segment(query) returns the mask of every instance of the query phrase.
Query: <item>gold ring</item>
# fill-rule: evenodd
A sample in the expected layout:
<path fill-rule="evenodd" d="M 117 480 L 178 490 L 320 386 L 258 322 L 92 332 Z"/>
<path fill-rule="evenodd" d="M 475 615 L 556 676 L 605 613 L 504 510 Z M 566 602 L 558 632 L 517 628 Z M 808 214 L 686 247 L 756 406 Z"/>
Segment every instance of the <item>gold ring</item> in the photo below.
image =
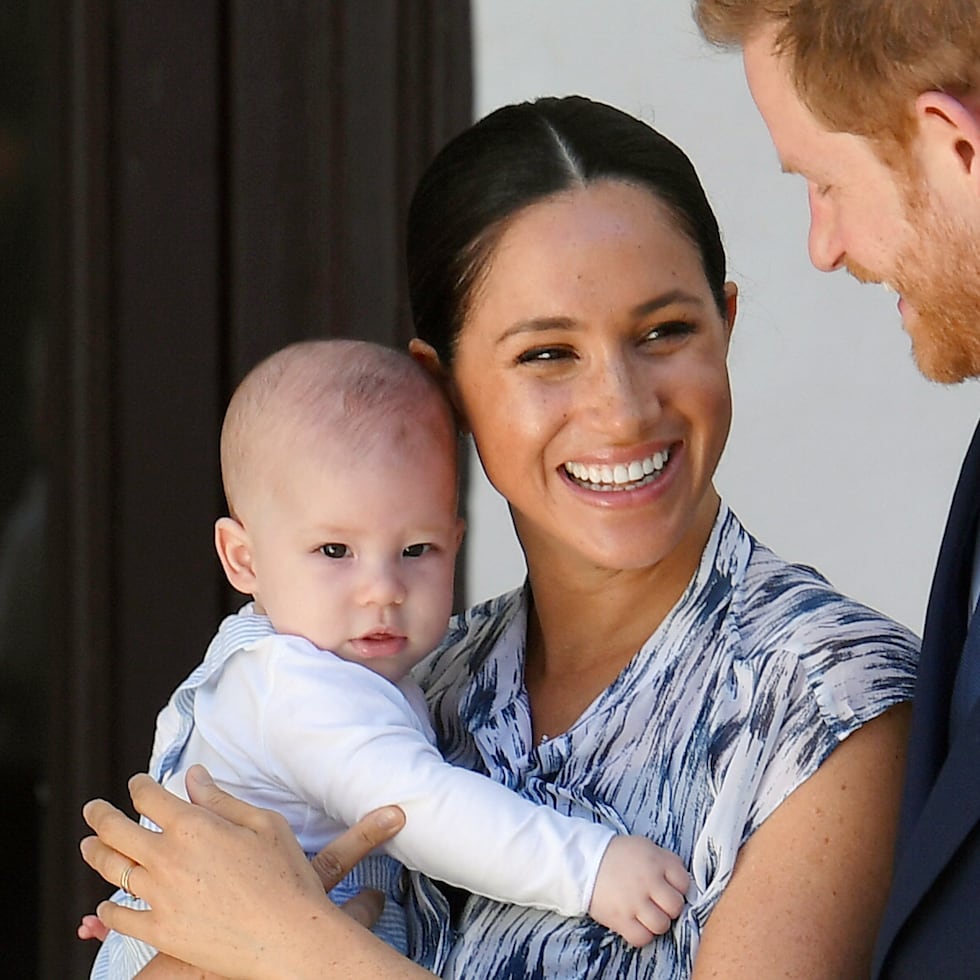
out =
<path fill-rule="evenodd" d="M 135 863 L 131 863 L 123 872 L 120 881 L 120 888 L 132 898 L 136 898 L 136 894 L 130 890 L 129 883 L 130 877 L 132 872 L 137 865 Z"/>

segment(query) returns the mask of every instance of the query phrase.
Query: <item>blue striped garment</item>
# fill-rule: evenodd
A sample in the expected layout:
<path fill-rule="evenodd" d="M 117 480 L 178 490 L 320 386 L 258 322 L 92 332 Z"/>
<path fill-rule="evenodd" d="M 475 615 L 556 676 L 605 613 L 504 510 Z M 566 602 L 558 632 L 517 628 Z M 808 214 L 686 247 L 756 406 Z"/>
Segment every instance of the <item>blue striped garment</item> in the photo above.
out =
<path fill-rule="evenodd" d="M 636 950 L 587 918 L 573 919 L 473 896 L 466 902 L 458 939 L 442 976 L 462 980 L 575 980 L 589 978 L 684 978 L 691 974 L 702 928 L 732 874 L 739 847 L 850 733 L 888 708 L 911 698 L 918 643 L 906 629 L 838 593 L 813 569 L 784 562 L 753 539 L 723 505 L 693 581 L 674 609 L 615 681 L 565 734 L 534 747 L 523 669 L 527 597 L 521 589 L 475 607 L 453 621 L 446 642 L 417 669 L 416 676 L 426 690 L 442 751 L 449 761 L 485 773 L 529 799 L 565 813 L 603 822 L 619 831 L 645 835 L 679 854 L 693 875 L 689 903 L 669 933 Z"/>

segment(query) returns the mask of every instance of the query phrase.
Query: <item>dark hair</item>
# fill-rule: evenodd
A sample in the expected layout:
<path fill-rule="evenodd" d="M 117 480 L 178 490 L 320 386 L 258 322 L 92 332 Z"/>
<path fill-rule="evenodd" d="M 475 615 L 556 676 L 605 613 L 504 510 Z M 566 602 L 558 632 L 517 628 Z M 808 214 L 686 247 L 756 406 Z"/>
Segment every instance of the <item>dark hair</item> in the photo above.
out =
<path fill-rule="evenodd" d="M 681 149 L 645 123 L 613 107 L 577 96 L 541 99 L 499 108 L 457 136 L 439 152 L 420 180 L 409 208 L 407 240 L 409 292 L 416 335 L 434 348 L 448 366 L 475 287 L 508 220 L 524 208 L 571 187 L 605 179 L 622 180 L 648 189 L 672 212 L 680 229 L 697 247 L 711 292 L 723 316 L 726 308 L 724 292 L 726 262 L 717 222 L 693 166 Z"/>

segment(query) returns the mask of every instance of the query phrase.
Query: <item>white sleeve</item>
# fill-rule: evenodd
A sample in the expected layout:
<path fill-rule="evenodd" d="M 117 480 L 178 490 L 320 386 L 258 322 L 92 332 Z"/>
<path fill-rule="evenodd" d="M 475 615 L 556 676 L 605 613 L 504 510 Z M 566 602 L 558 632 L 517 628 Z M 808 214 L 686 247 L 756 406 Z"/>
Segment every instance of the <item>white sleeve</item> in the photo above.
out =
<path fill-rule="evenodd" d="M 484 776 L 446 763 L 424 733 L 423 726 L 399 688 L 367 669 L 321 652 L 302 641 L 278 637 L 265 657 L 266 676 L 255 678 L 270 695 L 264 699 L 261 731 L 266 764 L 310 804 L 349 826 L 374 807 L 396 803 L 406 812 L 406 826 L 385 849 L 408 867 L 467 890 L 500 901 L 544 908 L 575 917 L 587 913 L 600 861 L 614 833 L 610 828 L 533 804 Z"/>

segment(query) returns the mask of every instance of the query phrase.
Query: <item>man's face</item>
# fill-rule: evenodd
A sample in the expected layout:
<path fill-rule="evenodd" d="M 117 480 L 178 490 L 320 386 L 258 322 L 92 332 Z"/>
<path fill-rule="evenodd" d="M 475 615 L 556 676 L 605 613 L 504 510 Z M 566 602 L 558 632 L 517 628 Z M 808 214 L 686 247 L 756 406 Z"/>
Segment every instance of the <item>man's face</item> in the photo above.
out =
<path fill-rule="evenodd" d="M 930 179 L 930 169 L 915 164 L 916 180 L 883 162 L 871 141 L 855 134 L 830 131 L 820 124 L 798 97 L 783 60 L 772 53 L 772 34 L 763 32 L 747 43 L 744 50 L 745 71 L 752 95 L 768 127 L 785 172 L 799 173 L 807 182 L 811 220 L 808 251 L 814 265 L 825 272 L 845 268 L 861 281 L 883 283 L 899 294 L 899 309 L 919 369 L 930 379 L 951 384 L 980 374 L 980 238 L 975 230 L 980 201 L 975 201 L 972 216 L 950 207 L 947 196 Z"/>

